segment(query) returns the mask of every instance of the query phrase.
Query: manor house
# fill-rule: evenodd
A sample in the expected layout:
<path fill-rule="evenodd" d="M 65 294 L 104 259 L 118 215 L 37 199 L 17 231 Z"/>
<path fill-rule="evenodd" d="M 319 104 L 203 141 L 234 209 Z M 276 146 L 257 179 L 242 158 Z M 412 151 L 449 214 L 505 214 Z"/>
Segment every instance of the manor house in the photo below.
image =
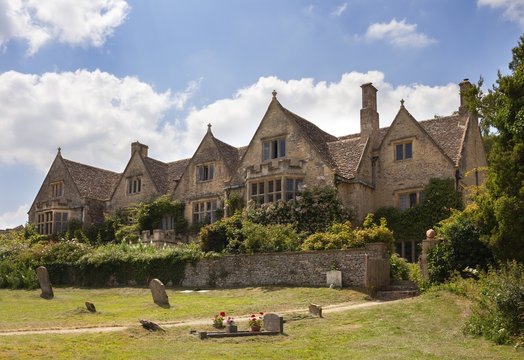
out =
<path fill-rule="evenodd" d="M 377 107 L 377 89 L 370 83 L 362 85 L 362 107 L 360 111 L 360 133 L 337 137 L 327 133 L 312 123 L 287 109 L 279 101 L 274 90 L 269 106 L 248 146 L 237 148 L 214 137 L 210 124 L 200 144 L 191 158 L 166 163 L 149 157 L 148 146 L 137 142 L 131 144 L 130 158 L 123 172 L 117 173 L 83 164 L 63 158 L 60 149 L 29 211 L 29 220 L 43 235 L 65 231 L 68 220 L 78 219 L 87 227 L 102 221 L 104 212 L 110 213 L 135 203 L 149 201 L 165 194 L 186 204 L 185 215 L 189 222 L 215 221 L 217 208 L 223 207 L 226 199 L 235 194 L 245 201 L 254 200 L 259 204 L 294 199 L 305 186 L 335 186 L 343 204 L 353 209 L 358 223 L 368 213 L 386 205 L 406 209 L 419 203 L 423 195 L 422 190 L 431 178 L 453 178 L 458 189 L 463 190 L 483 181 L 477 169 L 487 166 L 483 144 L 476 115 L 467 111 L 462 94 L 459 109 L 451 115 L 417 122 L 402 102 L 390 127 L 380 128 Z M 166 215 L 161 225 L 166 231 L 173 228 L 175 220 Z M 402 244 L 402 252 L 414 253 L 414 244 Z M 460 83 L 461 94 L 471 85 L 467 79 Z"/>

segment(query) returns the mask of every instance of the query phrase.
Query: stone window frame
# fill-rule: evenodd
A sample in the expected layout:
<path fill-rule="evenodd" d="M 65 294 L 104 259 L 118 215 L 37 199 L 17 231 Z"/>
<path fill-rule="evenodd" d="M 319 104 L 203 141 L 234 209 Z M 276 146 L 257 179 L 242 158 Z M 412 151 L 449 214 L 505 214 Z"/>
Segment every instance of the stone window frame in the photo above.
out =
<path fill-rule="evenodd" d="M 413 152 L 414 154 L 413 147 L 413 139 L 404 139 L 402 140 L 396 141 L 392 143 L 393 147 L 393 153 L 395 162 L 396 161 L 402 161 L 411 160 L 413 157 Z"/>
<path fill-rule="evenodd" d="M 302 176 L 275 176 L 271 177 L 267 177 L 258 179 L 254 179 L 248 182 L 249 195 L 249 199 L 254 201 L 258 205 L 266 203 L 273 203 L 279 201 L 279 200 L 286 201 L 294 200 L 302 191 L 304 180 Z"/>
<path fill-rule="evenodd" d="M 129 195 L 133 195 L 141 193 L 142 187 L 142 177 L 143 176 L 139 175 L 137 176 L 133 176 L 127 177 L 126 182 L 126 194 Z"/>
<path fill-rule="evenodd" d="M 50 235 L 56 233 L 62 233 L 67 231 L 68 223 L 70 219 L 70 211 L 62 209 L 58 210 L 47 210 L 36 213 L 37 219 L 37 225 L 36 223 L 37 232 L 42 235 Z"/>
<path fill-rule="evenodd" d="M 284 158 L 286 155 L 286 135 L 280 135 L 280 136 L 264 139 L 262 139 L 262 161 L 268 161 L 279 158 Z"/>
<path fill-rule="evenodd" d="M 53 198 L 58 198 L 63 196 L 64 194 L 64 182 L 62 181 L 56 181 L 51 183 L 50 182 L 51 196 Z"/>
<path fill-rule="evenodd" d="M 208 162 L 206 163 L 198 164 L 195 169 L 196 178 L 196 182 L 201 183 L 199 182 L 204 182 L 211 181 L 214 179 L 215 169 L 215 163 L 213 162 Z"/>
<path fill-rule="evenodd" d="M 417 205 L 421 203 L 424 199 L 424 195 L 423 188 L 411 188 L 413 189 L 408 189 L 395 192 L 397 208 L 402 211 L 404 211 Z"/>
<path fill-rule="evenodd" d="M 191 202 L 192 220 L 193 223 L 212 223 L 218 220 L 216 212 L 218 208 L 218 198 L 212 198 L 208 199 L 204 199 Z"/>

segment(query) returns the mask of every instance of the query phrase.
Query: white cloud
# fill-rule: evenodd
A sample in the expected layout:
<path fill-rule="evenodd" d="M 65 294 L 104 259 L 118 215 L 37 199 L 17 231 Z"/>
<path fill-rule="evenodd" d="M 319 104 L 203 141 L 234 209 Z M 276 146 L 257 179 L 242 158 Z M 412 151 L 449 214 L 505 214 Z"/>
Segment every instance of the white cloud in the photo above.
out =
<path fill-rule="evenodd" d="M 10 39 L 22 39 L 28 42 L 28 54 L 32 55 L 38 51 L 40 47 L 52 40 L 72 45 L 89 46 L 99 47 L 104 44 L 108 36 L 112 34 L 114 29 L 123 23 L 130 9 L 126 1 L 120 0 L 0 0 L 0 47 L 5 47 Z"/>
<path fill-rule="evenodd" d="M 341 16 L 343 12 L 345 12 L 347 9 L 347 3 L 344 3 L 336 8 L 331 14 L 331 15 L 336 16 Z"/>
<path fill-rule="evenodd" d="M 248 145 L 270 102 L 273 88 L 278 92 L 277 97 L 283 106 L 314 123 L 327 132 L 338 136 L 360 132 L 359 112 L 361 105 L 361 84 L 372 81 L 378 90 L 378 107 L 381 127 L 389 126 L 399 108 L 400 99 L 404 98 L 407 109 L 419 120 L 452 113 L 459 105 L 458 85 L 454 84 L 434 87 L 416 84 L 396 86 L 386 83 L 383 72 L 373 71 L 365 73 L 354 72 L 343 74 L 339 81 L 330 83 L 309 78 L 285 81 L 274 77 L 260 77 L 256 83 L 237 91 L 231 98 L 222 99 L 201 108 L 191 108 L 185 116 L 176 109 L 184 109 L 191 94 L 198 90 L 199 82 L 190 83 L 185 90 L 174 94 L 169 91 L 158 93 L 151 86 L 132 77 L 118 78 L 105 72 L 80 70 L 75 72 L 47 73 L 40 76 L 9 71 L 0 75 L 0 131 L 2 138 L 0 145 L 0 164 L 25 164 L 47 172 L 57 149 L 61 145 L 63 156 L 73 160 L 121 172 L 129 158 L 131 142 L 138 140 L 150 146 L 150 155 L 164 161 L 172 161 L 192 155 L 206 132 L 208 123 L 212 123 L 212 131 L 218 138 L 235 146 Z M 176 121 L 171 118 L 172 113 L 178 114 Z"/>
<path fill-rule="evenodd" d="M 422 33 L 417 32 L 417 24 L 412 24 L 406 23 L 406 20 L 397 21 L 396 19 L 392 19 L 389 23 L 375 23 L 370 25 L 365 33 L 364 38 L 369 41 L 384 40 L 397 47 L 424 47 L 437 41 Z"/>
<path fill-rule="evenodd" d="M 524 0 L 478 0 L 477 2 L 478 6 L 488 6 L 492 8 L 499 8 L 503 9 L 503 16 L 507 19 L 518 24 L 520 27 L 524 28 Z"/>
<path fill-rule="evenodd" d="M 0 74 L 0 131 L 2 138 L 0 145 L 0 164 L 25 164 L 46 171 L 49 167 L 57 147 L 61 146 L 65 157 L 97 166 L 113 169 L 121 171 L 128 156 L 130 142 L 138 140 L 151 145 L 165 156 L 172 158 L 178 146 L 175 142 L 175 127 L 164 118 L 169 111 L 183 108 L 188 98 L 198 87 L 198 83 L 190 83 L 186 90 L 175 94 L 168 92 L 158 93 L 149 85 L 133 77 L 118 78 L 106 72 L 79 70 L 75 72 L 47 73 L 40 75 L 24 74 L 13 71 Z"/>
<path fill-rule="evenodd" d="M 11 229 L 16 227 L 20 225 L 24 225 L 27 221 L 27 213 L 30 206 L 26 204 L 24 204 L 17 209 L 11 212 L 0 213 L 0 230 L 7 229 Z"/>

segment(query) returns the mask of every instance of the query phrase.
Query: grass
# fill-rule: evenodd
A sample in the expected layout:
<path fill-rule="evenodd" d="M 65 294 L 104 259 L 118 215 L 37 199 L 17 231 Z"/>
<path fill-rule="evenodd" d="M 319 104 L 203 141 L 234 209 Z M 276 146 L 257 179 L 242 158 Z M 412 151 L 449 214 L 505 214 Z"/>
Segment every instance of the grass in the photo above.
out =
<path fill-rule="evenodd" d="M 55 297 L 51 300 L 40 299 L 40 290 L 29 291 L 21 290 L 0 290 L 0 330 L 46 329 L 46 328 L 126 325 L 136 324 L 138 319 L 145 318 L 154 321 L 166 321 L 173 322 L 190 319 L 210 319 L 216 314 L 223 311 L 235 317 L 261 311 L 277 311 L 307 307 L 308 302 L 323 304 L 350 302 L 364 302 L 365 295 L 356 291 L 345 289 L 335 291 L 325 288 L 296 288 L 273 287 L 269 288 L 256 288 L 217 290 L 206 292 L 198 292 L 184 293 L 179 290 L 167 290 L 171 308 L 164 309 L 154 304 L 149 289 L 139 288 L 86 289 L 70 288 L 54 288 Z M 94 314 L 89 313 L 84 306 L 85 300 L 94 303 L 98 312 Z"/>
<path fill-rule="evenodd" d="M 482 339 L 463 336 L 462 329 L 470 305 L 462 298 L 444 291 L 425 294 L 415 299 L 362 309 L 326 314 L 323 319 L 297 315 L 286 316 L 285 332 L 283 336 L 199 340 L 196 336 L 189 334 L 189 327 L 169 327 L 165 333 L 149 333 L 136 325 L 124 331 L 114 333 L 10 336 L 0 338 L 0 357 L 23 359 L 37 358 L 42 359 L 72 358 L 79 359 L 155 359 L 166 358 L 189 359 L 373 359 L 523 359 L 524 352 L 509 346 L 498 346 Z M 171 302 L 176 303 L 176 298 L 181 300 L 174 310 L 159 308 L 157 316 L 164 312 L 173 316 L 189 316 L 194 311 L 200 319 L 221 310 L 227 303 L 235 314 L 251 307 L 255 310 L 272 310 L 305 306 L 303 302 L 311 298 L 324 305 L 329 297 L 360 296 L 348 290 L 336 291 L 325 289 L 278 288 L 273 289 L 246 289 L 214 291 L 207 293 L 188 294 L 186 301 L 180 293 L 170 294 Z M 35 293 L 22 291 L 0 292 L 2 326 L 16 328 L 27 321 L 13 318 L 6 322 L 4 315 L 16 310 L 6 311 L 4 304 L 16 295 L 21 302 L 31 303 L 52 324 L 52 311 L 42 310 L 61 298 L 60 292 L 71 292 L 71 298 L 82 299 L 80 294 L 101 296 L 93 302 L 102 304 L 102 293 L 112 299 L 128 292 L 132 293 L 120 305 L 132 308 L 146 298 L 140 289 L 97 290 L 57 289 L 57 299 L 49 301 L 34 298 Z M 186 315 L 178 314 L 176 308 L 181 310 L 193 303 L 195 308 L 184 310 Z M 197 309 L 210 309 L 204 313 L 198 313 Z M 55 322 L 60 323 L 65 320 L 60 316 Z M 126 316 L 119 312 L 117 318 L 122 319 Z"/>

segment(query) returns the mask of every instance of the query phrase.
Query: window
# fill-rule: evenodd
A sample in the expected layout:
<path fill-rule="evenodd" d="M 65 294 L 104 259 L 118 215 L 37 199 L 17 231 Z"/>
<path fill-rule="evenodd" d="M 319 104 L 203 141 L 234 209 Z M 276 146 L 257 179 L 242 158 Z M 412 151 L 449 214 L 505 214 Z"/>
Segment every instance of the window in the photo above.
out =
<path fill-rule="evenodd" d="M 68 212 L 61 212 L 45 211 L 47 212 L 37 213 L 37 230 L 39 234 L 45 235 L 49 235 L 55 233 L 62 233 L 67 231 L 67 225 L 69 218 Z"/>
<path fill-rule="evenodd" d="M 412 142 L 405 142 L 407 143 L 397 144 L 395 146 L 395 160 L 402 160 L 411 159 L 412 157 Z"/>
<path fill-rule="evenodd" d="M 283 157 L 285 157 L 286 153 L 286 143 L 285 138 L 279 138 L 277 139 L 267 140 L 262 142 L 262 152 L 263 152 L 262 156 L 264 161 L 267 160 Z"/>
<path fill-rule="evenodd" d="M 135 176 L 137 177 L 131 177 L 127 179 L 127 193 L 130 194 L 136 194 L 141 192 L 141 177 L 139 176 Z"/>
<path fill-rule="evenodd" d="M 282 200 L 288 201 L 295 199 L 300 192 L 302 187 L 303 179 L 287 178 L 278 178 L 262 181 L 252 182 L 250 188 L 250 198 L 258 204 L 277 202 L 277 201 Z"/>
<path fill-rule="evenodd" d="M 63 182 L 60 181 L 60 182 L 51 183 L 51 192 L 52 198 L 57 198 L 63 196 Z"/>
<path fill-rule="evenodd" d="M 217 219 L 216 215 L 217 205 L 217 200 L 211 200 L 209 201 L 205 201 L 193 203 L 193 223 L 214 223 Z"/>
<path fill-rule="evenodd" d="M 199 165 L 196 167 L 196 171 L 197 181 L 199 182 L 212 180 L 214 176 L 214 163 L 209 163 L 211 164 Z"/>
<path fill-rule="evenodd" d="M 171 230 L 175 229 L 175 216 L 171 215 L 164 215 L 162 218 L 162 229 L 165 230 Z"/>
<path fill-rule="evenodd" d="M 405 210 L 413 207 L 418 204 L 422 201 L 424 197 L 424 193 L 422 192 L 418 192 L 414 191 L 412 192 L 408 192 L 399 194 L 398 196 L 399 202 L 399 206 L 400 210 Z"/>

